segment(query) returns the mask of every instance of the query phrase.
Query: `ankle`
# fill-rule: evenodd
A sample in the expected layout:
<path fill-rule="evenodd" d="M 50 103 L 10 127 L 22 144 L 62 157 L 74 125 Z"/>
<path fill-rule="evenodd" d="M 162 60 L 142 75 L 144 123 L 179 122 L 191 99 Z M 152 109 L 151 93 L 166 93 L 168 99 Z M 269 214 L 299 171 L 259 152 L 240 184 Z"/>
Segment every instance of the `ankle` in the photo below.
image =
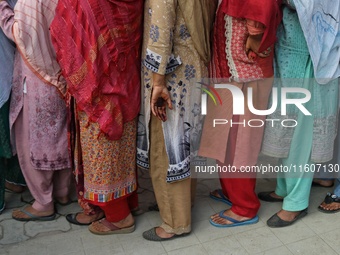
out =
<path fill-rule="evenodd" d="M 158 236 L 162 238 L 170 238 L 175 235 L 173 233 L 169 233 L 165 231 L 162 227 L 158 227 L 157 226 L 156 231 L 157 236 Z"/>
<path fill-rule="evenodd" d="M 56 200 L 60 203 L 66 203 L 70 200 L 68 196 L 64 196 L 60 197 L 55 197 L 55 201 Z"/>
<path fill-rule="evenodd" d="M 127 216 L 127 217 L 119 221 L 114 221 L 106 217 L 107 220 L 112 223 L 118 227 L 122 228 L 123 227 L 129 227 L 135 224 L 134 219 L 131 213 Z"/>
<path fill-rule="evenodd" d="M 120 221 L 120 223 L 124 224 L 128 224 L 133 225 L 134 223 L 134 219 L 131 213 L 129 213 L 129 215 L 127 217 Z"/>
<path fill-rule="evenodd" d="M 283 199 L 284 197 L 278 195 L 274 192 L 273 192 L 269 195 L 275 198 Z"/>

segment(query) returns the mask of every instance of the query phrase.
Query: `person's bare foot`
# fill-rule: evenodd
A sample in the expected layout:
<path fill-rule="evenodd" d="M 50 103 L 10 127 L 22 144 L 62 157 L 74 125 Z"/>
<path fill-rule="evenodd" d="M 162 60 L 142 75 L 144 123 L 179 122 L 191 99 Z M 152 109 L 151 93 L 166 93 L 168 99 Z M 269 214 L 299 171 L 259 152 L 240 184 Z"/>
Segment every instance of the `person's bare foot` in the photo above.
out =
<path fill-rule="evenodd" d="M 238 221 L 246 221 L 252 219 L 248 217 L 244 217 L 236 214 L 230 209 L 229 209 L 225 211 L 224 211 L 223 215 L 229 217 Z M 213 222 L 217 224 L 224 225 L 231 225 L 234 223 L 226 219 L 220 217 L 218 212 L 217 214 L 215 214 L 210 217 Z"/>
<path fill-rule="evenodd" d="M 317 179 L 313 179 L 313 185 L 318 185 L 324 187 L 332 187 L 334 183 L 334 180 L 327 180 Z"/>
<path fill-rule="evenodd" d="M 120 221 L 116 222 L 109 222 L 113 225 L 121 229 L 127 228 L 133 226 L 134 224 L 134 219 L 131 213 L 126 217 L 126 218 Z M 108 232 L 112 230 L 111 229 L 103 224 L 102 225 L 101 220 L 97 220 L 99 221 L 96 221 L 91 224 L 91 228 L 97 232 L 102 233 Z"/>
<path fill-rule="evenodd" d="M 15 193 L 22 193 L 25 189 L 25 187 L 20 185 L 15 185 L 17 184 L 10 183 L 6 181 L 5 184 L 5 188 Z"/>
<path fill-rule="evenodd" d="M 333 212 L 339 211 L 340 209 L 340 203 L 338 202 L 333 202 L 329 204 L 327 204 L 324 202 L 322 202 L 319 207 L 326 211 Z"/>
<path fill-rule="evenodd" d="M 17 209 L 12 212 L 12 217 L 15 219 L 29 219 L 31 218 L 25 211 L 37 217 L 39 217 L 50 216 L 54 214 L 54 210 L 43 211 L 39 211 L 35 209 L 34 209 L 31 205 L 24 208 L 24 211 L 20 209 Z"/>
<path fill-rule="evenodd" d="M 278 217 L 285 221 L 292 221 L 299 215 L 301 211 L 288 211 L 281 209 L 283 210 L 281 210 L 277 213 Z"/>
<path fill-rule="evenodd" d="M 326 213 L 335 213 L 340 211 L 340 197 L 336 196 L 336 195 L 328 192 L 323 202 L 318 206 L 319 211 Z"/>

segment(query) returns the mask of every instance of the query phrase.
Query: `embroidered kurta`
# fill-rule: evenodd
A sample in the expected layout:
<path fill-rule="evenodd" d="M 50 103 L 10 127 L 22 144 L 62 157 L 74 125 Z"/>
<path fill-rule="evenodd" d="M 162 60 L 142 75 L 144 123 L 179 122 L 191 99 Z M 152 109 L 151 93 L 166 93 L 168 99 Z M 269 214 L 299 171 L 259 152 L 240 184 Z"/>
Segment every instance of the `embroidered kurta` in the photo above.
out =
<path fill-rule="evenodd" d="M 142 71 L 142 105 L 138 124 L 137 155 L 137 164 L 144 168 L 149 168 L 149 126 L 151 110 L 150 109 L 150 100 L 152 85 L 152 73 L 166 74 L 166 85 L 169 90 L 174 110 L 167 110 L 168 121 L 162 123 L 166 149 L 169 160 L 169 164 L 167 178 L 168 183 L 190 177 L 190 140 L 198 138 L 201 128 L 200 97 L 201 99 L 200 86 L 196 82 L 208 75 L 207 68 L 196 49 L 192 38 L 185 23 L 184 16 L 176 0 L 149 0 L 145 2 L 144 35 L 142 59 L 143 66 Z"/>
<path fill-rule="evenodd" d="M 239 4 L 235 4 L 235 1 L 222 1 L 217 12 L 217 16 L 215 22 L 213 56 L 211 71 L 211 76 L 217 80 L 216 83 L 232 83 L 243 91 L 243 95 L 247 98 L 248 94 L 247 89 L 252 87 L 253 95 L 253 102 L 255 109 L 262 110 L 266 109 L 269 96 L 271 91 L 273 71 L 272 63 L 273 61 L 273 44 L 265 48 L 269 53 L 267 57 L 263 58 L 258 56 L 253 59 L 249 58 L 246 49 L 246 41 L 250 34 L 249 21 L 246 17 L 251 17 L 253 16 L 252 9 L 246 9 L 245 17 L 234 17 L 227 14 L 224 8 L 226 5 L 240 8 Z M 211 100 L 208 101 L 208 110 L 204 125 L 200 146 L 199 155 L 216 159 L 223 163 L 227 161 L 227 156 L 232 155 L 233 160 L 232 164 L 238 169 L 243 166 L 251 166 L 256 164 L 261 145 L 262 138 L 264 129 L 264 125 L 257 127 L 252 127 L 246 123 L 254 118 L 264 122 L 265 117 L 254 114 L 250 111 L 246 103 L 244 104 L 245 110 L 244 114 L 238 116 L 233 114 L 233 99 L 229 90 L 225 89 L 217 89 L 222 101 L 222 105 L 215 106 Z M 278 9 L 279 4 L 276 0 L 261 9 L 259 17 L 266 17 L 264 20 L 268 19 L 277 12 L 275 16 L 279 18 L 274 23 L 278 25 L 281 15 Z M 236 145 L 233 152 L 230 152 L 231 146 L 228 146 L 229 133 L 232 128 L 237 130 L 232 138 L 236 140 Z M 268 35 L 275 38 L 276 26 L 264 27 L 263 36 Z M 213 128 L 213 123 L 215 119 L 225 119 L 229 122 L 225 125 L 217 125 Z M 257 20 L 251 20 L 252 24 L 259 23 L 261 19 Z M 231 125 L 232 121 L 239 124 Z M 268 42 L 263 42 L 266 47 Z M 250 12 L 252 15 L 246 15 Z"/>
<path fill-rule="evenodd" d="M 68 153 L 67 131 L 66 120 L 66 106 L 56 87 L 47 84 L 36 75 L 26 63 L 21 54 L 16 54 L 14 63 L 13 84 L 10 111 L 10 127 L 12 127 L 22 109 L 24 96 L 28 98 L 29 118 L 29 127 L 27 127 L 30 131 L 30 146 L 26 149 L 30 152 L 31 163 L 35 169 L 42 170 L 58 170 L 70 167 L 70 161 Z M 14 41 L 12 29 L 15 19 L 14 12 L 5 1 L 0 2 L 0 11 L 1 21 L 0 25 L 7 37 Z M 14 143 L 14 137 L 12 137 L 12 146 Z"/>
<path fill-rule="evenodd" d="M 142 31 L 143 0 L 100 0 L 96 1 L 82 0 L 59 0 L 56 10 L 55 18 L 51 25 L 50 29 L 53 42 L 63 75 L 67 82 L 67 93 L 73 99 L 69 111 L 72 116 L 70 123 L 71 151 L 73 156 L 78 196 L 78 200 L 86 215 L 96 213 L 99 205 L 107 213 L 107 208 L 115 206 L 119 198 L 124 200 L 137 189 L 136 170 L 136 135 L 137 129 L 136 118 L 139 112 L 140 92 L 140 55 Z"/>
<path fill-rule="evenodd" d="M 296 11 L 286 7 L 284 10 L 285 17 L 282 24 L 278 30 L 278 38 L 280 38 L 276 46 L 275 70 L 275 76 L 279 78 L 275 80 L 274 86 L 277 87 L 279 92 L 283 88 L 291 87 L 296 88 L 304 87 L 309 90 L 311 94 L 311 98 L 306 107 L 313 117 L 313 134 L 310 138 L 312 141 L 311 160 L 318 163 L 330 161 L 333 156 L 333 145 L 337 130 L 338 92 L 338 81 L 336 80 L 325 85 L 321 85 L 316 82 L 313 70 L 312 60 L 310 55 L 305 37 L 300 24 L 299 18 Z M 274 126 L 268 125 L 266 127 L 262 149 L 263 153 L 274 157 L 283 158 L 287 158 L 289 154 L 294 152 L 292 148 L 292 144 L 299 144 L 296 153 L 301 150 L 304 152 L 311 149 L 299 142 L 299 136 L 294 136 L 295 128 L 282 126 L 281 121 L 287 119 L 292 119 L 297 121 L 300 110 L 293 105 L 287 107 L 287 115 L 282 117 L 280 107 L 271 115 L 267 118 L 280 120 Z M 289 93 L 290 98 L 300 98 L 302 94 L 296 93 Z M 278 92 L 278 106 L 281 102 L 281 94 Z M 293 6 L 294 2 L 290 1 Z M 299 122 L 298 125 L 303 125 Z"/>

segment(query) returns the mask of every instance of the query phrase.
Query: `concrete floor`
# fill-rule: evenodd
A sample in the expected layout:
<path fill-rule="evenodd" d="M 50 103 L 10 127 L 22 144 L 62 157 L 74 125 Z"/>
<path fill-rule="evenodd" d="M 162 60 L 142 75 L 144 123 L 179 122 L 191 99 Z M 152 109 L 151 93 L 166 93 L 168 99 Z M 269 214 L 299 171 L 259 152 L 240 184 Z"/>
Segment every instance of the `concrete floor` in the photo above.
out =
<path fill-rule="evenodd" d="M 192 212 L 192 232 L 189 236 L 166 242 L 150 242 L 142 239 L 142 232 L 161 223 L 158 212 L 149 211 L 136 218 L 136 229 L 134 233 L 123 235 L 99 236 L 91 234 L 86 227 L 78 226 L 69 224 L 64 217 L 67 213 L 80 211 L 80 209 L 76 202 L 64 207 L 58 206 L 59 217 L 55 220 L 48 222 L 19 222 L 11 219 L 12 208 L 21 207 L 33 200 L 28 191 L 22 194 L 6 193 L 7 208 L 0 217 L 0 254 L 21 255 L 101 255 L 112 254 L 116 255 L 131 254 L 146 255 L 167 254 L 172 255 L 209 254 L 213 255 L 224 254 L 271 254 L 275 255 L 304 254 L 309 255 L 318 254 L 340 254 L 340 213 L 334 214 L 325 214 L 318 211 L 317 207 L 330 189 L 319 187 L 313 187 L 310 198 L 309 215 L 288 228 L 274 229 L 267 227 L 265 223 L 268 218 L 280 209 L 281 204 L 263 202 L 259 214 L 260 220 L 257 224 L 233 228 L 221 229 L 211 226 L 208 220 L 209 216 L 228 207 L 224 204 L 213 200 L 208 197 L 209 191 L 219 187 L 219 182 L 217 178 L 198 179 L 196 202 Z M 151 183 L 146 171 L 140 173 L 140 205 L 145 211 L 155 202 Z M 257 192 L 275 189 L 275 179 L 269 178 L 259 178 L 257 182 Z M 262 162 L 270 162 L 270 158 L 262 158 Z"/>

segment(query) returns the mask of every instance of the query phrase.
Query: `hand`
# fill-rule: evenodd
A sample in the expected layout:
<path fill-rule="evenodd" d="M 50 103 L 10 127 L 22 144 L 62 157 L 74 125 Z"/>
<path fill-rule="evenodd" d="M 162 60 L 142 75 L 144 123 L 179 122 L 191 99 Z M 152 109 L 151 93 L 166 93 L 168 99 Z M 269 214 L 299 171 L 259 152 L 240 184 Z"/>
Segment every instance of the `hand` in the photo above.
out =
<path fill-rule="evenodd" d="M 171 108 L 172 110 L 172 105 L 170 95 L 165 82 L 165 77 L 166 76 L 155 73 L 153 73 L 153 87 L 151 95 L 151 110 L 154 115 L 155 116 L 164 122 L 167 120 L 166 111 L 166 106 L 168 106 L 170 110 Z"/>
<path fill-rule="evenodd" d="M 258 56 L 264 58 L 269 56 L 271 51 L 271 48 L 269 48 L 263 52 L 259 53 L 258 51 L 260 47 L 262 39 L 263 34 L 258 34 L 260 35 L 249 35 L 246 42 L 246 52 L 249 59 L 254 60 L 255 60 L 256 56 Z"/>

